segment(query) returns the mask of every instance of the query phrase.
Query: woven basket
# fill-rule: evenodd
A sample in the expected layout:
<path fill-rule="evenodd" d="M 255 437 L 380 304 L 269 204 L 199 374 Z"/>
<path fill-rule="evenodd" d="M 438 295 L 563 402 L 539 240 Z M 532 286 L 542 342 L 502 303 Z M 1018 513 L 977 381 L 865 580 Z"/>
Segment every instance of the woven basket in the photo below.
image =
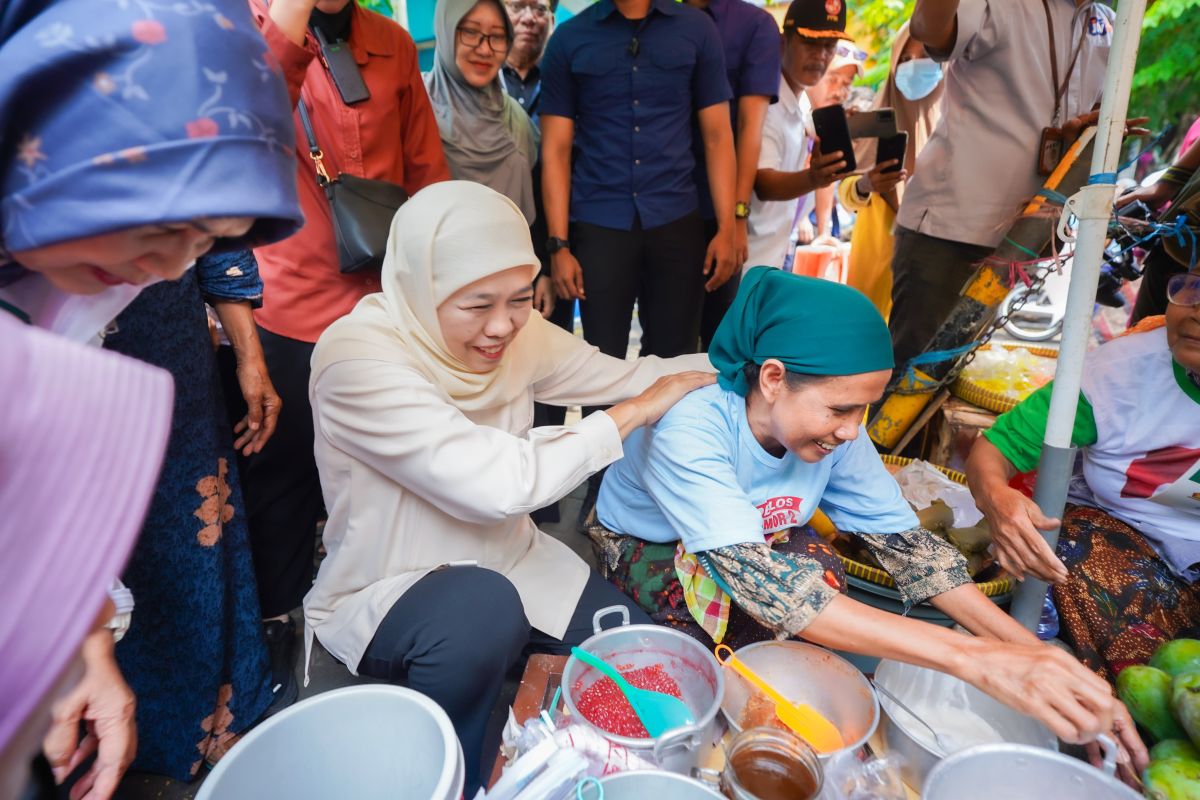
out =
<path fill-rule="evenodd" d="M 974 405 L 981 407 L 998 414 L 1004 413 L 1015 407 L 1019 402 L 999 393 L 984 388 L 960 375 L 951 387 L 952 394 Z M 1056 359 L 1059 351 L 1049 348 L 1021 345 L 1002 345 L 1009 350 L 1020 348 L 1026 349 L 1035 356 Z M 979 347 L 980 351 L 990 349 L 990 344 Z"/>
<path fill-rule="evenodd" d="M 878 585 L 895 588 L 896 584 L 891 575 L 885 571 L 851 559 L 839 553 L 839 557 L 847 574 Z M 1013 580 L 1007 577 L 976 584 L 985 596 L 993 597 L 1009 593 L 1013 586 Z M 913 459 L 882 454 L 881 459 L 885 465 L 901 466 L 911 463 Z M 966 475 L 960 472 L 934 465 L 940 471 L 957 483 L 966 485 Z"/>

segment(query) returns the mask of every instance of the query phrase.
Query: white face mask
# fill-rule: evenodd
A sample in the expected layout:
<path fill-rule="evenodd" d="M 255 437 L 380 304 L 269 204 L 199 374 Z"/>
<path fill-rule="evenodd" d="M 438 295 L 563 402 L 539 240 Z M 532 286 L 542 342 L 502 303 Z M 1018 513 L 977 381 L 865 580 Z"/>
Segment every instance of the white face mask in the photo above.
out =
<path fill-rule="evenodd" d="M 943 77 L 941 64 L 929 58 L 916 58 L 899 65 L 895 74 L 895 81 L 897 88 L 905 98 L 914 101 L 922 99 L 932 93 Z"/>

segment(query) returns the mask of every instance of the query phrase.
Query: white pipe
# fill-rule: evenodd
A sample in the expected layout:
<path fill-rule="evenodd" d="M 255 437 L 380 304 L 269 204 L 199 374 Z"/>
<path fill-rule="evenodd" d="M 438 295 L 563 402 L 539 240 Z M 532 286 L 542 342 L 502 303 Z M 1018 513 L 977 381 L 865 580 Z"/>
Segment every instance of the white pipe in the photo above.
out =
<path fill-rule="evenodd" d="M 409 30 L 409 26 L 407 0 L 393 0 L 392 6 L 393 8 L 393 16 L 396 22 L 405 30 Z"/>
<path fill-rule="evenodd" d="M 1081 383 L 1084 358 L 1090 338 L 1095 297 L 1115 192 L 1113 183 L 1102 183 L 1084 187 L 1068 201 L 1063 217 L 1072 212 L 1079 219 L 1061 342 L 1044 440 L 1047 445 L 1062 448 L 1070 447 Z M 1131 86 L 1135 67 L 1146 0 L 1122 0 L 1117 4 L 1115 28 L 1106 73 L 1091 170 L 1092 175 L 1115 172 L 1119 164 Z"/>

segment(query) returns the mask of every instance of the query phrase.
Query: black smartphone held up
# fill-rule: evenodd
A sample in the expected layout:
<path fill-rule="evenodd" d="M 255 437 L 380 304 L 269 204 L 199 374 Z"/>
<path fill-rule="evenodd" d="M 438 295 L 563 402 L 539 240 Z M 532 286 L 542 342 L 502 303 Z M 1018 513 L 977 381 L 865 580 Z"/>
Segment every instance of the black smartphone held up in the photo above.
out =
<path fill-rule="evenodd" d="M 879 139 L 877 149 L 876 164 L 895 159 L 899 163 L 882 171 L 889 173 L 896 172 L 904 168 L 908 138 L 908 131 L 902 131 L 892 136 Z"/>
<path fill-rule="evenodd" d="M 852 138 L 883 138 L 893 136 L 897 134 L 894 108 L 880 108 L 848 115 L 847 124 Z"/>
<path fill-rule="evenodd" d="M 840 105 L 833 105 L 816 109 L 812 112 L 813 124 L 820 141 L 820 150 L 823 155 L 840 151 L 846 164 L 842 174 L 854 171 L 857 166 L 850 133 L 844 108 Z"/>
<path fill-rule="evenodd" d="M 329 43 L 319 29 L 313 28 L 314 32 L 320 47 L 322 57 L 329 70 L 344 103 L 350 105 L 369 99 L 370 95 L 348 43 L 343 41 Z"/>

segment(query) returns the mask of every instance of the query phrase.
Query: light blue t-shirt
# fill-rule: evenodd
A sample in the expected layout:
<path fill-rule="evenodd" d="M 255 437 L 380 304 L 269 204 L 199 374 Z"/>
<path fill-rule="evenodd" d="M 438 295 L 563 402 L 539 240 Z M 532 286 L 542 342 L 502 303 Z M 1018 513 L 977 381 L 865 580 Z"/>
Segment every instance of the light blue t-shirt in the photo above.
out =
<path fill-rule="evenodd" d="M 661 544 L 681 540 L 688 551 L 693 553 L 741 543 L 762 543 L 764 535 L 807 523 L 819 506 L 840 530 L 873 534 L 895 533 L 916 527 L 919 522 L 861 427 L 857 439 L 841 445 L 817 463 L 806 462 L 787 452 L 781 459 L 765 451 L 752 434 L 745 415 L 746 399 L 715 384 L 687 394 L 654 426 L 638 429 L 626 439 L 624 458 L 608 468 L 598 497 L 597 510 L 600 521 L 611 530 Z"/>

